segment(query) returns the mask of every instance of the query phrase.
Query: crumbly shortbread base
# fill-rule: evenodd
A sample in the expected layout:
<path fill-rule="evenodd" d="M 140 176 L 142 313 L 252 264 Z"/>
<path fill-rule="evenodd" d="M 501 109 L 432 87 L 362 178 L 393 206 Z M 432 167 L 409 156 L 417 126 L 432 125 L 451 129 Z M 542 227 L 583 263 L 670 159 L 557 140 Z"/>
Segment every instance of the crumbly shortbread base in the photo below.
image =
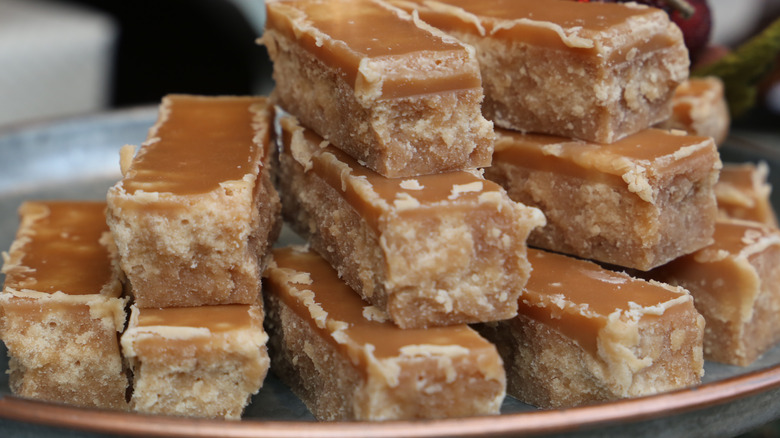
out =
<path fill-rule="evenodd" d="M 224 333 L 211 333 L 206 329 L 175 327 L 169 332 L 170 327 L 133 327 L 132 320 L 128 329 L 122 337 L 122 349 L 133 371 L 133 391 L 129 408 L 142 413 L 238 420 L 251 398 L 262 386 L 270 365 L 266 344 L 268 338 L 262 328 L 263 310 L 259 305 L 248 310 L 254 319 L 254 326 L 243 330 Z M 157 347 L 143 345 L 150 342 L 156 343 Z"/>
<path fill-rule="evenodd" d="M 85 407 L 127 410 L 128 406 L 125 398 L 128 385 L 128 378 L 119 347 L 118 335 L 124 328 L 125 309 L 126 299 L 90 295 L 80 296 L 66 295 L 60 292 L 52 294 L 29 291 L 6 291 L 0 294 L 0 337 L 8 348 L 9 360 L 9 385 L 12 392 L 18 396 Z"/>
<path fill-rule="evenodd" d="M 703 360 L 701 346 L 704 321 L 691 306 L 689 310 L 675 313 L 673 317 L 665 317 L 652 323 L 642 322 L 631 328 L 600 338 L 598 358 L 587 352 L 575 341 L 544 324 L 520 314 L 511 320 L 475 325 L 478 331 L 497 346 L 507 369 L 507 393 L 526 403 L 542 408 L 566 408 L 631 397 L 650 395 L 698 384 L 703 374 Z M 630 369 L 626 355 L 643 359 L 630 376 L 610 372 L 611 368 Z"/>
<path fill-rule="evenodd" d="M 374 369 L 362 370 L 339 352 L 335 342 L 320 337 L 313 328 L 313 323 L 300 317 L 276 295 L 268 293 L 265 297 L 267 316 L 265 320 L 266 328 L 271 335 L 269 346 L 273 372 L 281 378 L 306 405 L 316 418 L 321 421 L 348 420 L 382 421 L 407 419 L 448 418 L 476 415 L 498 414 L 504 395 L 504 379 L 487 379 L 482 368 L 489 365 L 477 363 L 468 353 L 451 358 L 434 354 L 418 355 L 381 360 Z M 380 365 L 388 370 L 398 370 L 397 382 L 390 381 L 382 372 Z"/>
<path fill-rule="evenodd" d="M 482 112 L 499 127 L 529 132 L 539 132 L 603 143 L 611 143 L 667 119 L 671 113 L 671 101 L 676 87 L 688 76 L 688 56 L 683 47 L 673 47 L 652 52 L 637 54 L 632 60 L 610 64 L 607 60 L 568 56 L 556 50 L 530 45 L 521 41 L 513 42 L 497 38 L 479 37 L 468 33 L 453 31 L 453 35 L 476 48 L 481 68 L 485 98 Z"/>
<path fill-rule="evenodd" d="M 493 147 L 493 124 L 482 117 L 480 109 L 483 98 L 482 89 L 469 89 L 374 101 L 369 105 L 361 104 L 355 94 L 353 84 L 347 84 L 338 72 L 328 67 L 305 50 L 278 32 L 267 29 L 262 39 L 274 64 L 275 88 L 271 96 L 274 101 L 324 138 L 373 170 L 387 177 L 411 176 L 486 166 L 490 164 Z"/>
<path fill-rule="evenodd" d="M 513 200 L 540 208 L 547 219 L 547 225 L 532 232 L 528 241 L 529 245 L 625 267 L 647 270 L 704 247 L 711 242 L 717 210 L 713 191 L 718 169 L 669 176 L 662 187 L 655 187 L 655 201 L 651 203 L 630 192 L 627 186 L 618 186 L 545 171 L 537 171 L 501 162 L 486 169 L 485 176 L 505 188 Z"/>
<path fill-rule="evenodd" d="M 425 219 L 407 220 L 397 218 L 385 221 L 380 232 L 371 227 L 336 190 L 312 172 L 307 172 L 288 154 L 281 154 L 279 185 L 283 203 L 283 216 L 301 236 L 305 237 L 316 250 L 337 269 L 341 278 L 368 301 L 386 312 L 395 323 L 404 328 L 446 325 L 487 321 L 510 318 L 516 314 L 516 301 L 530 272 L 525 249 L 525 241 L 531 229 L 543 223 L 543 219 L 537 210 L 515 204 L 507 198 L 491 208 L 462 208 L 450 210 L 443 209 L 436 215 L 428 215 Z"/>

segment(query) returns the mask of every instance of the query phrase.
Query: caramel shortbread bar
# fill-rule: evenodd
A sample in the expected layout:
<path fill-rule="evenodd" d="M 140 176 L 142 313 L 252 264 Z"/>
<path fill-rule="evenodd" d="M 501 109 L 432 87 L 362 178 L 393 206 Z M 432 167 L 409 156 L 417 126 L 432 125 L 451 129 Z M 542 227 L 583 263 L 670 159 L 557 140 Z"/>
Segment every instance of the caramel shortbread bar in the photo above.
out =
<path fill-rule="evenodd" d="M 259 391 L 267 374 L 270 362 L 266 348 L 268 337 L 263 328 L 263 310 L 262 301 L 251 305 L 231 304 L 209 306 L 142 309 L 132 305 L 129 325 L 121 340 L 122 350 L 134 372 L 133 389 L 130 407 L 137 412 L 181 416 L 239 419 L 251 396 Z"/>
<path fill-rule="evenodd" d="M 702 78 L 690 78 L 678 86 L 672 100 L 672 112 L 670 118 L 657 126 L 661 128 L 683 130 L 693 135 L 712 137 L 717 145 L 721 145 L 729 134 L 730 117 L 725 97 L 723 81 L 716 77 L 704 77 Z"/>
<path fill-rule="evenodd" d="M 27 201 L 20 208 L 21 223 L 9 253 L 4 253 L 5 262 L 2 271 L 6 276 L 3 290 L 0 294 L 0 337 L 7 347 L 10 358 L 10 388 L 14 395 L 93 408 L 127 409 L 126 394 L 128 380 L 119 347 L 118 334 L 124 329 L 126 299 L 122 297 L 121 273 L 116 260 L 116 251 L 105 221 L 105 203 L 73 201 Z"/>
<path fill-rule="evenodd" d="M 651 278 L 685 287 L 693 296 L 696 307 L 706 320 L 704 340 L 704 357 L 709 360 L 744 366 L 751 364 L 762 354 L 780 340 L 780 323 L 776 315 L 780 307 L 780 231 L 755 222 L 754 221 L 719 221 L 716 225 L 713 244 L 693 254 L 682 257 L 649 273 Z"/>
<path fill-rule="evenodd" d="M 324 420 L 386 420 L 458 417 L 472 415 L 498 414 L 505 394 L 505 372 L 495 347 L 466 325 L 417 329 L 402 329 L 390 322 L 382 311 L 364 301 L 340 279 L 336 271 L 315 252 L 301 247 L 274 249 L 274 260 L 266 271 L 264 294 L 267 311 L 266 326 L 271 336 L 269 343 L 273 370 L 304 402 L 317 419 Z"/>
<path fill-rule="evenodd" d="M 264 97 L 211 97 L 172 95 L 163 98 L 158 121 L 135 157 L 129 157 L 130 151 L 123 149 L 124 178 L 108 191 L 108 221 L 119 249 L 121 266 L 131 283 L 136 305 L 143 307 L 191 306 L 234 303 L 253 304 L 257 299 L 266 256 L 281 227 L 279 199 L 268 174 L 273 149 L 271 139 L 272 111 Z"/>
<path fill-rule="evenodd" d="M 545 222 L 539 210 L 512 202 L 501 187 L 483 178 L 476 172 L 461 171 L 410 178 L 388 179 L 364 167 L 310 130 L 298 125 L 294 118 L 287 116 L 280 119 L 282 127 L 279 183 L 283 201 L 283 215 L 298 233 L 309 239 L 313 247 L 338 270 L 341 277 L 365 299 L 386 312 L 393 321 L 404 328 L 487 321 L 512 317 L 516 311 L 516 299 L 528 277 L 529 268 L 525 255 L 525 241 L 531 229 Z"/>
<path fill-rule="evenodd" d="M 520 133 L 498 129 L 492 167 L 486 169 L 485 176 L 503 186 L 515 201 L 540 208 L 547 218 L 547 225 L 534 231 L 529 238 L 530 245 L 620 266 L 646 270 L 702 248 L 711 242 L 717 211 L 713 187 L 717 180 L 721 162 L 712 139 L 653 129 L 645 130 L 609 145 L 583 142 L 560 137 Z"/>
<path fill-rule="evenodd" d="M 529 257 L 534 271 L 519 301 L 518 316 L 510 320 L 476 325 L 477 330 L 497 346 L 507 368 L 507 393 L 527 403 L 544 408 L 564 408 L 623 398 L 653 394 L 698 384 L 703 374 L 702 343 L 704 320 L 694 307 L 692 298 L 683 288 L 632 278 L 626 274 L 606 270 L 594 263 L 529 248 Z"/>
<path fill-rule="evenodd" d="M 771 203 L 770 197 L 772 188 L 767 181 L 769 170 L 767 163 L 762 161 L 756 163 L 724 163 L 719 179 L 715 187 L 715 192 L 720 218 L 727 218 L 749 220 L 760 222 L 772 227 L 777 227 L 778 223 L 776 215 Z"/>
<path fill-rule="evenodd" d="M 483 112 L 496 126 L 525 131 L 545 133 L 605 143 L 610 143 L 669 118 L 671 100 L 677 86 L 688 77 L 689 61 L 681 32 L 664 11 L 636 4 L 586 3 L 561 0 L 391 0 L 393 4 L 419 13 L 421 19 L 475 47 L 481 68 L 485 98 Z"/>
<path fill-rule="evenodd" d="M 479 67 L 474 50 L 398 9 L 374 0 L 267 1 L 267 21 L 262 40 L 273 62 L 273 76 L 276 85 L 272 97 L 277 103 L 325 138 L 373 170 L 387 177 L 413 176 L 489 165 L 493 138 L 492 123 L 483 118 L 480 107 L 483 97 Z"/>

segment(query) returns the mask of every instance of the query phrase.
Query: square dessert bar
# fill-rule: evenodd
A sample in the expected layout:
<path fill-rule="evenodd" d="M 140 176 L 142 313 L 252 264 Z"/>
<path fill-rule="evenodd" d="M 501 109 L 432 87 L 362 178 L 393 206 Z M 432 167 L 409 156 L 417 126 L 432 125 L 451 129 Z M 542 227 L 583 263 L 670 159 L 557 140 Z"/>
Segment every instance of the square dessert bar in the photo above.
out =
<path fill-rule="evenodd" d="M 280 154 L 279 181 L 284 217 L 300 235 L 308 239 L 313 247 L 338 270 L 340 276 L 365 299 L 386 312 L 395 323 L 404 328 L 478 322 L 508 318 L 516 313 L 516 299 L 528 278 L 529 268 L 525 254 L 525 242 L 531 229 L 545 223 L 539 210 L 512 202 L 501 187 L 483 178 L 476 172 L 461 171 L 410 178 L 388 179 L 366 168 L 310 130 L 300 126 L 292 116 L 280 117 L 282 149 Z"/>
<path fill-rule="evenodd" d="M 703 77 L 699 78 L 690 78 L 678 86 L 672 100 L 672 113 L 668 120 L 657 125 L 659 128 L 684 130 L 692 135 L 712 137 L 717 145 L 722 144 L 728 135 L 730 124 L 730 117 L 727 103 L 725 98 L 723 81 L 716 77 Z"/>
<path fill-rule="evenodd" d="M 108 191 L 108 222 L 119 249 L 121 266 L 130 282 L 136 305 L 143 307 L 191 306 L 236 303 L 251 304 L 257 301 L 266 256 L 281 227 L 279 198 L 272 184 L 269 168 L 274 150 L 271 138 L 272 111 L 264 97 L 209 97 L 172 95 L 164 98 L 157 123 L 135 157 L 128 148 L 123 149 L 123 178 Z"/>
<path fill-rule="evenodd" d="M 398 9 L 374 0 L 307 0 L 303 1 L 267 1 L 266 27 L 261 41 L 267 48 L 273 63 L 273 76 L 276 86 L 271 98 L 319 134 L 373 170 L 387 177 L 413 176 L 489 165 L 492 151 L 493 125 L 481 115 L 483 95 L 479 67 L 474 50 Z"/>
<path fill-rule="evenodd" d="M 724 163 L 720 173 L 720 177 L 715 187 L 715 193 L 720 217 L 725 218 L 749 220 L 756 221 L 772 227 L 778 227 L 777 217 L 771 203 L 770 197 L 772 188 L 767 181 L 769 169 L 766 162 L 761 161 L 755 164 L 751 163 L 738 164 L 734 163 Z"/>
<path fill-rule="evenodd" d="M 88 407 L 127 410 L 126 394 L 128 379 L 120 352 L 118 334 L 124 330 L 126 298 L 122 297 L 121 273 L 116 260 L 116 250 L 105 222 L 105 202 L 55 201 L 27 201 L 19 209 L 21 223 L 9 253 L 5 253 L 2 271 L 6 276 L 3 290 L 0 294 L 0 337 L 7 347 L 10 360 L 10 390 L 18 396 Z"/>
<path fill-rule="evenodd" d="M 267 311 L 266 326 L 271 336 L 269 344 L 273 370 L 304 402 L 318 420 L 386 420 L 457 417 L 472 415 L 498 414 L 505 395 L 505 372 L 495 347 L 466 325 L 417 329 L 401 329 L 386 319 L 385 314 L 359 297 L 324 259 L 305 247 L 276 248 L 264 280 L 264 295 Z"/>
<path fill-rule="evenodd" d="M 507 393 L 524 402 L 543 408 L 564 408 L 623 398 L 654 394 L 699 384 L 703 373 L 702 343 L 704 320 L 694 307 L 692 297 L 682 288 L 633 278 L 625 274 L 604 269 L 594 263 L 530 248 L 529 257 L 534 271 L 519 301 L 518 316 L 509 320 L 476 325 L 477 330 L 497 346 L 507 368 Z"/>
<path fill-rule="evenodd" d="M 130 406 L 135 411 L 154 414 L 233 419 L 239 419 L 251 396 L 261 388 L 270 364 L 266 348 L 268 337 L 262 326 L 264 319 L 262 301 L 250 305 L 232 304 L 224 305 L 154 309 L 142 309 L 132 305 L 129 325 L 121 339 L 122 350 L 134 373 L 133 391 Z"/>
<path fill-rule="evenodd" d="M 704 340 L 704 357 L 709 360 L 743 366 L 749 365 L 780 340 L 780 322 L 777 317 L 780 307 L 780 231 L 755 222 L 753 221 L 719 221 L 716 225 L 713 244 L 693 254 L 682 257 L 649 273 L 649 277 L 687 288 L 693 296 L 696 307 L 706 320 Z"/>
<path fill-rule="evenodd" d="M 689 61 L 681 32 L 664 11 L 635 4 L 587 3 L 558 0 L 391 0 L 392 4 L 418 12 L 421 19 L 475 47 L 481 68 L 485 99 L 482 112 L 498 126 L 523 131 L 546 133 L 604 143 L 610 143 L 669 118 L 671 100 L 677 86 L 688 77 Z"/>
<path fill-rule="evenodd" d="M 717 179 L 721 164 L 717 150 L 711 138 L 690 136 L 655 129 L 645 130 L 609 145 L 590 143 L 558 137 L 519 133 L 497 128 L 497 138 L 492 167 L 486 169 L 485 176 L 503 186 L 515 201 L 540 208 L 547 218 L 547 225 L 532 232 L 528 242 L 533 246 L 625 267 L 647 270 L 710 244 L 717 212 L 713 187 Z"/>

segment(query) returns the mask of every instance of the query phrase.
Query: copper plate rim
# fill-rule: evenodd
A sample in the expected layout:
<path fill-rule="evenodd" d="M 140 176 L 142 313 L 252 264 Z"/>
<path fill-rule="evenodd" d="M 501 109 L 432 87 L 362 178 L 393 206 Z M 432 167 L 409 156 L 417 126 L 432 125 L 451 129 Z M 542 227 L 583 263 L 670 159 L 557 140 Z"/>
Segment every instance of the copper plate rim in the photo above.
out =
<path fill-rule="evenodd" d="M 575 408 L 455 419 L 380 422 L 325 422 L 267 421 L 245 420 L 234 422 L 219 420 L 180 418 L 81 408 L 24 399 L 13 396 L 0 396 L 0 418 L 97 432 L 139 436 L 184 437 L 289 437 L 305 435 L 311 437 L 357 437 L 361 436 L 384 437 L 396 436 L 415 437 L 472 436 L 558 433 L 618 422 L 624 423 L 645 420 L 697 410 L 729 402 L 780 387 L 780 364 L 766 369 L 690 388 L 662 394 Z"/>

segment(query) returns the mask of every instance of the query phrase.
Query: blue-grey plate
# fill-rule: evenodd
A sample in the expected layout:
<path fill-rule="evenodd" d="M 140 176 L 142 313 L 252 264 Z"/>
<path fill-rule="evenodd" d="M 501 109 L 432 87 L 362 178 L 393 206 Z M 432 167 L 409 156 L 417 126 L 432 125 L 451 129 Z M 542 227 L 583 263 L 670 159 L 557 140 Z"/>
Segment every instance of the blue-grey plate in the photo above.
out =
<path fill-rule="evenodd" d="M 703 384 L 697 387 L 659 395 L 564 410 L 539 410 L 507 397 L 500 416 L 476 417 L 441 420 L 379 422 L 316 422 L 301 402 L 271 374 L 239 422 L 165 417 L 78 408 L 17 398 L 10 393 L 7 373 L 8 364 L 6 348 L 0 343 L 0 435 L 47 437 L 120 435 L 188 437 L 248 437 L 307 436 L 334 437 L 363 436 L 377 437 L 390 436 L 510 436 L 526 435 L 594 437 L 615 436 L 658 437 L 732 436 L 780 417 L 780 346 L 770 351 L 754 364 L 744 368 L 707 362 Z M 24 199 L 103 199 L 108 188 L 120 177 L 118 151 L 125 144 L 141 144 L 156 117 L 156 108 L 139 108 L 0 131 L 0 250 L 8 250 L 18 226 L 17 209 Z M 780 188 L 780 136 L 737 132 L 722 149 L 723 160 L 732 162 L 765 160 L 770 166 L 770 182 Z M 282 244 L 295 240 L 295 236 L 286 229 L 281 238 Z M 780 205 L 780 193 L 774 193 L 773 205 Z"/>

